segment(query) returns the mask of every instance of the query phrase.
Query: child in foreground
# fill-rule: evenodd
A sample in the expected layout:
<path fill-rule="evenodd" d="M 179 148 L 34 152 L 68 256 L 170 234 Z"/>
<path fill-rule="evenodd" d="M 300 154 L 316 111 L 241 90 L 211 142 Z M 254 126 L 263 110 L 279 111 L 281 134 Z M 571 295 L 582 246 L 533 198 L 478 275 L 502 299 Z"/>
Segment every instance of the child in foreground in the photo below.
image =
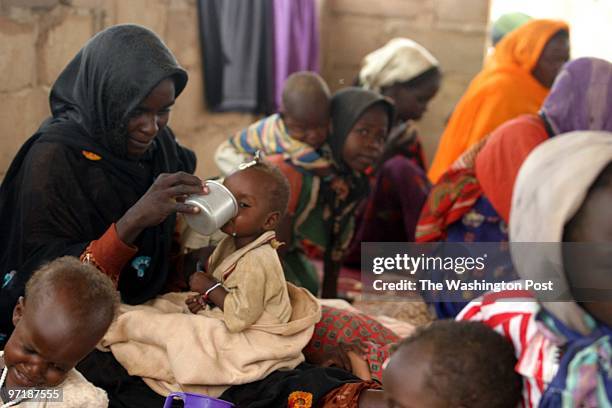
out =
<path fill-rule="evenodd" d="M 515 408 L 520 400 L 521 392 L 521 378 L 514 370 L 516 360 L 511 343 L 483 324 L 474 322 L 436 321 L 399 343 L 388 363 L 383 374 L 384 398 L 388 407 L 401 408 L 437 408 L 454 407 L 477 408 Z"/>
<path fill-rule="evenodd" d="M 224 184 L 236 198 L 239 208 L 238 215 L 227 223 L 221 230 L 230 236 L 222 240 L 209 259 L 208 273 L 200 271 L 193 274 L 190 279 L 190 289 L 201 294 L 187 299 L 186 304 L 194 314 L 208 305 L 220 308 L 224 313 L 224 320 L 230 332 L 238 332 L 247 328 L 257 321 L 265 312 L 270 315 L 279 323 L 287 323 L 291 315 L 291 306 L 282 267 L 276 249 L 279 245 L 275 238 L 274 229 L 286 210 L 289 197 L 289 184 L 285 177 L 277 168 L 256 159 L 243 169 L 236 172 L 225 179 Z"/>
<path fill-rule="evenodd" d="M 326 83 L 320 76 L 312 72 L 298 72 L 290 75 L 284 85 L 280 112 L 263 119 L 242 130 L 220 145 L 215 154 L 215 162 L 224 175 L 230 174 L 242 163 L 249 160 L 258 150 L 267 155 L 282 154 L 289 158 L 294 165 L 323 177 L 332 176 L 332 168 L 330 159 L 323 156 L 320 149 L 326 141 L 329 133 L 330 111 L 330 93 Z"/>
<path fill-rule="evenodd" d="M 57 405 L 52 401 L 60 401 L 62 407 L 77 408 L 100 408 L 108 406 L 108 400 L 105 392 L 87 381 L 75 368 L 76 364 L 94 349 L 112 322 L 120 298 L 110 279 L 91 265 L 83 264 L 74 257 L 62 257 L 42 267 L 31 277 L 26 286 L 25 296 L 20 298 L 13 312 L 14 331 L 8 341 L 4 350 L 0 352 L 0 365 L 2 372 L 0 383 L 0 396 L 3 406 L 38 408 Z M 28 394 L 26 389 L 45 390 L 51 398 L 24 399 Z M 55 388 L 58 399 L 54 399 L 53 392 Z"/>
<path fill-rule="evenodd" d="M 176 391 L 194 392 L 218 398 L 229 386 L 260 380 L 275 370 L 293 369 L 304 360 L 302 350 L 311 338 L 315 323 L 321 319 L 320 307 L 314 297 L 305 290 L 286 283 L 277 253 L 274 227 L 286 209 L 289 193 L 288 182 L 279 170 L 256 160 L 226 178 L 224 184 L 235 197 L 239 205 L 239 213 L 222 228 L 229 236 L 221 241 L 209 259 L 207 270 L 194 273 L 189 281 L 192 292 L 170 292 L 143 304 L 134 306 L 122 305 L 117 318 L 101 342 L 130 374 L 139 376 L 154 391 L 161 395 Z"/>

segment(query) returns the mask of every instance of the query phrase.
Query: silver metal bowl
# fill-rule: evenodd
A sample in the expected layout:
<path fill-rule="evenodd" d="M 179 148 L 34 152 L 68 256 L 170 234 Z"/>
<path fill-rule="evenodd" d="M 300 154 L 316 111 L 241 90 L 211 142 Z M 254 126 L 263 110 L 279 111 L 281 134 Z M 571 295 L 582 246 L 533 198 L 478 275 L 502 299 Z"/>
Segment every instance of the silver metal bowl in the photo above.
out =
<path fill-rule="evenodd" d="M 224 226 L 224 225 L 238 214 L 238 204 L 234 196 L 225 186 L 218 182 L 214 181 L 206 181 L 210 193 L 206 195 L 192 195 L 185 200 L 185 203 L 200 208 L 200 212 L 196 214 L 185 214 L 185 218 L 189 226 L 197 232 L 203 235 L 210 235 Z"/>

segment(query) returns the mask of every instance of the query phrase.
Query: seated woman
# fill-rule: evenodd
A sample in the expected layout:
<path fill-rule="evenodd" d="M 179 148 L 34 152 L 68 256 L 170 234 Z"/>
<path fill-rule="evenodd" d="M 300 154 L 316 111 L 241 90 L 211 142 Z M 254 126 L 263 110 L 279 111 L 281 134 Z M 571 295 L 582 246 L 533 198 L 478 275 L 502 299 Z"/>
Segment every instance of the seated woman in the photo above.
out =
<path fill-rule="evenodd" d="M 496 45 L 494 53 L 487 61 L 483 69 L 473 80 L 456 107 L 441 138 L 436 155 L 428 174 L 431 181 L 435 183 L 462 153 L 481 140 L 501 124 L 522 114 L 535 113 L 539 110 L 558 72 L 569 57 L 569 29 L 566 23 L 549 20 L 532 20 L 507 35 Z"/>
<path fill-rule="evenodd" d="M 287 243 L 287 247 L 281 256 L 287 281 L 305 287 L 315 294 L 320 290 L 316 269 L 305 255 L 304 245 L 311 245 L 324 254 L 324 277 L 322 297 L 336 298 L 338 271 L 352 236 L 354 227 L 354 213 L 360 202 L 366 197 L 369 186 L 365 171 L 379 159 L 393 118 L 393 107 L 386 99 L 374 92 L 356 88 L 348 88 L 338 92 L 332 97 L 331 110 L 333 130 L 329 143 L 336 172 L 348 184 L 348 189 L 343 192 L 333 188 L 331 184 L 310 172 L 301 171 L 281 156 L 271 156 L 269 160 L 278 165 L 290 182 L 292 194 L 290 199 L 288 213 L 279 230 L 279 239 Z"/>
<path fill-rule="evenodd" d="M 194 208 L 181 202 L 188 194 L 207 193 L 200 179 L 190 174 L 195 168 L 195 155 L 179 145 L 167 124 L 172 105 L 187 83 L 187 75 L 157 35 L 145 28 L 133 24 L 109 27 L 92 38 L 67 66 L 52 87 L 50 99 L 53 117 L 44 122 L 36 134 L 25 143 L 11 165 L 0 190 L 0 234 L 5 245 L 0 249 L 0 269 L 4 275 L 0 298 L 1 333 L 9 334 L 13 330 L 10 318 L 14 306 L 33 270 L 46 261 L 67 254 L 77 256 L 94 265 L 111 278 L 120 292 L 124 303 L 138 304 L 166 291 L 168 287 L 184 280 L 175 273 L 171 248 L 177 212 L 197 212 Z M 78 369 L 90 381 L 102 388 L 121 368 L 114 359 L 106 364 L 97 359 L 99 352 L 93 352 L 79 364 Z M 112 391 L 131 394 L 133 384 L 122 382 L 122 386 Z M 135 387 L 146 386 L 141 380 Z"/>
<path fill-rule="evenodd" d="M 401 149 L 400 153 L 407 157 L 423 171 L 427 169 L 425 154 L 414 121 L 420 120 L 427 109 L 427 105 L 437 93 L 440 86 L 441 74 L 438 61 L 429 51 L 419 44 L 407 38 L 396 38 L 391 40 L 384 46 L 367 55 L 362 62 L 362 67 L 359 73 L 359 85 L 363 87 L 380 93 L 389 98 L 395 103 L 396 111 L 396 118 L 389 136 L 389 142 L 393 141 L 394 145 Z M 390 150 L 381 158 L 381 164 L 393 156 L 394 150 Z"/>
<path fill-rule="evenodd" d="M 29 277 L 36 268 L 46 261 L 65 255 L 79 256 L 84 260 L 95 265 L 115 282 L 124 302 L 137 304 L 156 296 L 174 279 L 174 266 L 169 259 L 177 212 L 198 212 L 195 208 L 180 202 L 189 194 L 204 193 L 203 181 L 192 175 L 196 164 L 194 153 L 178 144 L 168 124 L 171 107 L 186 85 L 187 74 L 156 34 L 141 26 L 121 25 L 108 28 L 94 36 L 64 69 L 51 89 L 50 102 L 52 115 L 24 145 L 13 161 L 0 190 L 0 237 L 4 244 L 0 250 L 0 270 L 4 279 L 0 294 L 0 332 L 5 337 L 12 331 L 11 312 Z"/>
<path fill-rule="evenodd" d="M 447 172 L 433 188 L 422 211 L 415 238 L 420 242 L 446 241 L 451 242 L 501 242 L 501 252 L 507 252 L 508 231 L 507 226 L 514 183 L 520 166 L 530 152 L 540 143 L 560 133 L 578 130 L 601 130 L 612 131 L 612 98 L 598 98 L 602 92 L 606 95 L 612 95 L 612 63 L 594 58 L 580 58 L 565 65 L 543 105 L 539 115 L 524 115 L 507 122 L 494 131 L 486 141 L 474 146 Z M 453 317 L 462 309 L 464 302 L 443 302 L 435 304 L 438 317 Z M 512 278 L 511 265 L 502 260 L 502 265 L 506 264 L 505 269 L 496 271 L 496 278 Z M 465 293 L 467 302 L 479 293 Z"/>
<path fill-rule="evenodd" d="M 523 378 L 523 407 L 606 407 L 612 405 L 612 370 L 609 362 L 612 351 L 612 308 L 609 272 L 609 244 L 612 239 L 610 204 L 612 197 L 612 132 L 572 132 L 549 140 L 534 150 L 520 169 L 512 202 L 510 233 L 513 242 L 512 257 L 521 278 L 539 282 L 554 281 L 554 291 L 538 291 L 530 298 L 526 292 L 491 293 L 469 304 L 458 316 L 459 320 L 481 321 L 512 340 L 518 361 L 515 369 Z M 522 242 L 529 243 L 529 247 L 521 246 Z"/>
<path fill-rule="evenodd" d="M 426 165 L 425 156 L 414 121 L 419 120 L 426 111 L 427 105 L 439 90 L 441 77 L 438 61 L 425 48 L 411 40 L 403 38 L 395 38 L 383 47 L 365 56 L 359 78 L 360 82 L 364 88 L 374 90 L 391 99 L 395 104 L 397 115 L 382 156 L 374 168 L 371 177 L 371 191 L 367 201 L 362 204 L 356 215 L 356 231 L 344 263 L 349 265 L 359 267 L 361 260 L 361 242 L 412 242 L 419 214 L 429 192 L 430 184 L 425 175 Z"/>

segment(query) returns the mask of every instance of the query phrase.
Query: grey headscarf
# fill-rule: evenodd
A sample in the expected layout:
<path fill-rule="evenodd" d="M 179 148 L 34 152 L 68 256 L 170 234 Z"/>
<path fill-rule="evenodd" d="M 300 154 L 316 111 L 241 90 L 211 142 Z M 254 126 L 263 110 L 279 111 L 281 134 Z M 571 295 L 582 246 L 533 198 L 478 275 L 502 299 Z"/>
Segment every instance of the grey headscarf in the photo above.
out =
<path fill-rule="evenodd" d="M 539 145 L 527 158 L 520 170 L 515 184 L 510 215 L 510 236 L 512 243 L 552 243 L 546 245 L 538 246 L 536 250 L 521 250 L 521 244 L 512 247 L 512 258 L 518 273 L 523 278 L 542 282 L 553 278 L 556 293 L 570 293 L 569 286 L 563 266 L 561 245 L 553 245 L 562 242 L 565 224 L 576 214 L 584 201 L 591 186 L 603 170 L 612 160 L 612 133 L 600 131 L 578 131 L 557 136 Z M 543 300 L 542 305 L 569 327 L 584 334 L 590 333 L 585 311 L 574 301 L 549 302 Z"/>

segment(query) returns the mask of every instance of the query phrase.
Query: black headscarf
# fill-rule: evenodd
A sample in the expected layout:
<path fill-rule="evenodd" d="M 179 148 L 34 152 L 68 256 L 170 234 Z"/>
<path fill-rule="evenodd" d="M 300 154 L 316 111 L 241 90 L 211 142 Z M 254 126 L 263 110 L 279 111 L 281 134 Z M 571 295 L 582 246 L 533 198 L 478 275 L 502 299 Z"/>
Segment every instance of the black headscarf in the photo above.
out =
<path fill-rule="evenodd" d="M 175 97 L 181 93 L 187 82 L 187 74 L 179 65 L 175 58 L 158 36 L 144 27 L 133 25 L 117 25 L 100 32 L 89 41 L 63 71 L 54 84 L 50 96 L 51 111 L 54 118 L 64 118 L 80 125 L 87 132 L 90 139 L 123 159 L 126 155 L 127 140 L 121 132 L 127 121 L 127 116 L 148 94 L 162 79 L 173 78 L 175 85 Z"/>
<path fill-rule="evenodd" d="M 52 115 L 22 147 L 12 162 L 0 189 L 0 277 L 4 277 L 0 297 L 0 335 L 10 329 L 10 315 L 18 296 L 22 295 L 26 281 L 42 263 L 63 255 L 80 255 L 91 241 L 97 239 L 144 194 L 159 174 L 180 171 L 193 172 L 195 168 L 195 154 L 179 145 L 168 126 L 161 130 L 147 153 L 139 161 L 127 159 L 127 138 L 126 125 L 130 113 L 160 81 L 170 78 L 175 82 L 176 96 L 186 87 L 187 75 L 157 35 L 142 26 L 120 25 L 103 30 L 91 39 L 61 73 L 51 91 L 50 103 Z M 119 285 L 123 300 L 129 303 L 140 303 L 155 296 L 163 288 L 169 273 L 168 255 L 176 217 L 169 217 L 161 225 L 146 229 L 135 243 L 139 248 L 140 271 L 128 264 L 122 272 Z"/>
<path fill-rule="evenodd" d="M 393 123 L 394 115 L 394 106 L 389 100 L 378 93 L 358 87 L 349 87 L 336 92 L 333 97 L 331 103 L 331 112 L 333 128 L 333 132 L 329 142 L 335 161 L 342 171 L 349 172 L 348 168 L 342 158 L 342 150 L 348 136 L 352 128 L 362 115 L 370 108 L 375 105 L 379 105 L 387 111 L 388 117 L 388 130 L 390 130 Z"/>
<path fill-rule="evenodd" d="M 322 185 L 322 194 L 326 203 L 334 203 L 332 209 L 333 219 L 330 228 L 334 244 L 329 255 L 336 262 L 345 248 L 339 248 L 346 243 L 339 242 L 338 236 L 341 232 L 345 223 L 354 215 L 354 209 L 359 202 L 366 197 L 369 191 L 369 183 L 366 175 L 352 170 L 345 162 L 342 155 L 345 143 L 354 125 L 367 110 L 373 106 L 379 105 L 387 111 L 389 130 L 393 122 L 394 108 L 392 103 L 381 95 L 375 92 L 356 87 L 349 87 L 335 93 L 331 101 L 331 113 L 333 128 L 333 132 L 328 142 L 331 149 L 333 160 L 338 173 L 348 182 L 350 188 L 348 197 L 340 201 L 329 185 Z"/>

